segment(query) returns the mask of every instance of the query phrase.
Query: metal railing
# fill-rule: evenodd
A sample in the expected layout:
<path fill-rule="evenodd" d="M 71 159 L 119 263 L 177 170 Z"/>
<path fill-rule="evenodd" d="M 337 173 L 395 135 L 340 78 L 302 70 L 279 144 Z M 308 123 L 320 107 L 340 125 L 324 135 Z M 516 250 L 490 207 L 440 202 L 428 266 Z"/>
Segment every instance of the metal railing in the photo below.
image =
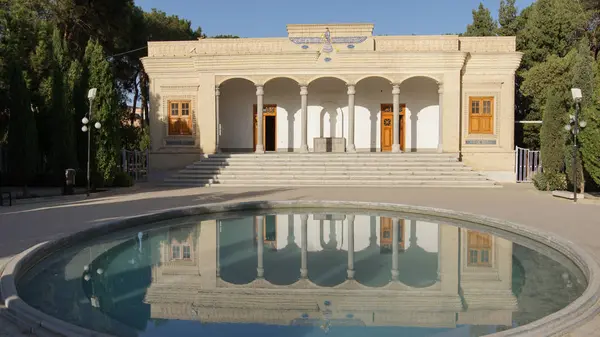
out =
<path fill-rule="evenodd" d="M 540 151 L 529 150 L 525 148 L 521 148 L 517 146 L 515 153 L 516 158 L 515 162 L 516 178 L 516 183 L 528 182 L 532 182 L 532 179 L 535 174 L 542 171 L 542 163 L 541 158 Z"/>
<path fill-rule="evenodd" d="M 147 181 L 149 173 L 149 154 L 148 150 L 141 151 L 137 150 L 130 150 L 122 149 L 121 156 L 122 154 L 122 160 L 121 165 L 123 172 L 127 173 L 132 177 L 134 181 Z"/>

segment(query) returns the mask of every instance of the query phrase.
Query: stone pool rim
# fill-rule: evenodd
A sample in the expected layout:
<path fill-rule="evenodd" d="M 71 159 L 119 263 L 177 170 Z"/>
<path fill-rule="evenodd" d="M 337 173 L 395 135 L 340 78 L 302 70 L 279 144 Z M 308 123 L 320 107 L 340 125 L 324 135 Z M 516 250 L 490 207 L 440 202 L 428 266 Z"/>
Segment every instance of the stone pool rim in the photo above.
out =
<path fill-rule="evenodd" d="M 7 263 L 0 277 L 0 288 L 5 304 L 11 315 L 32 328 L 33 332 L 47 331 L 64 336 L 112 336 L 94 331 L 66 322 L 35 309 L 19 297 L 15 281 L 43 259 L 65 247 L 115 232 L 169 219 L 208 214 L 250 211 L 264 211 L 282 209 L 317 209 L 322 208 L 356 210 L 356 213 L 364 212 L 393 212 L 426 216 L 440 217 L 459 222 L 467 222 L 510 233 L 532 240 L 560 252 L 573 262 L 583 273 L 587 280 L 588 285 L 583 294 L 561 310 L 525 325 L 489 335 L 491 337 L 544 335 L 543 336 L 563 335 L 591 321 L 600 311 L 600 265 L 591 253 L 572 242 L 559 236 L 534 228 L 508 221 L 476 214 L 437 208 L 390 203 L 312 200 L 294 200 L 290 201 L 256 201 L 206 204 L 173 208 L 101 223 L 92 227 L 56 240 L 41 243 L 17 255 Z"/>

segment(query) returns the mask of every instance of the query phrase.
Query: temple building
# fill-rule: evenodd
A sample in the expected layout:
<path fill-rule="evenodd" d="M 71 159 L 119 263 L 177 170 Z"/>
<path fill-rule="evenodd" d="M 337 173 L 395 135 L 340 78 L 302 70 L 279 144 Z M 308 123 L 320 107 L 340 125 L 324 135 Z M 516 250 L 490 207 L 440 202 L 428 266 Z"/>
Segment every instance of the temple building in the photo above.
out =
<path fill-rule="evenodd" d="M 516 37 L 403 36 L 375 36 L 373 24 L 289 24 L 287 28 L 288 36 L 277 38 L 205 39 L 194 41 L 148 42 L 148 57 L 141 59 L 150 79 L 150 97 L 151 165 L 153 169 L 179 169 L 214 153 L 254 152 L 258 154 L 332 152 L 362 153 L 370 152 L 451 154 L 476 170 L 483 172 L 496 181 L 514 181 L 514 102 L 515 72 L 523 55 L 516 51 Z"/>
<path fill-rule="evenodd" d="M 513 315 L 518 309 L 512 281 L 512 243 L 504 239 L 472 230 L 423 221 L 364 215 L 342 214 L 268 214 L 263 216 L 203 221 L 199 224 L 172 229 L 160 243 L 160 258 L 152 267 L 152 279 L 143 301 L 150 305 L 150 317 L 157 319 L 171 319 L 217 323 L 255 323 L 280 326 L 313 325 L 384 327 L 420 327 L 452 329 L 465 325 L 476 326 L 512 326 Z"/>

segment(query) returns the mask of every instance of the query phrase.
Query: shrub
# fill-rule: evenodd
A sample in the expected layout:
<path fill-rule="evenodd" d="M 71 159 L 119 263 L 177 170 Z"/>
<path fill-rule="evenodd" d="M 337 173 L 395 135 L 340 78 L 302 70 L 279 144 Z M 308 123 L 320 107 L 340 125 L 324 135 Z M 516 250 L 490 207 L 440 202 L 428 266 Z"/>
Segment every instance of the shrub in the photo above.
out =
<path fill-rule="evenodd" d="M 546 172 L 542 172 L 534 175 L 533 180 L 534 186 L 539 190 L 543 191 L 566 190 L 567 186 L 567 181 L 566 177 L 564 173 Z"/>
<path fill-rule="evenodd" d="M 129 187 L 134 185 L 134 183 L 133 179 L 130 175 L 125 172 L 117 172 L 114 178 L 112 185 L 114 187 Z"/>

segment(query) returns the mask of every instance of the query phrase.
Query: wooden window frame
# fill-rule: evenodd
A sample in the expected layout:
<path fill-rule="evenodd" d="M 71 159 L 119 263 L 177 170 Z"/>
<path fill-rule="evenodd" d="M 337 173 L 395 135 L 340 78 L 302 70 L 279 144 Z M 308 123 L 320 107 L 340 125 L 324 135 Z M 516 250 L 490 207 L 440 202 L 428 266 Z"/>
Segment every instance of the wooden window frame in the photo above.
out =
<path fill-rule="evenodd" d="M 194 135 L 194 124 L 193 103 L 191 99 L 173 99 L 171 100 L 167 100 L 167 135 L 172 137 L 173 136 L 177 136 L 190 137 Z M 172 119 L 176 119 L 174 117 L 178 118 L 180 120 L 186 120 L 189 129 L 189 133 L 176 132 L 175 128 L 172 125 Z M 183 107 L 184 104 L 188 104 L 187 115 L 182 115 Z M 173 104 L 177 104 L 177 109 L 178 113 L 176 115 L 172 115 L 173 108 Z M 185 116 L 187 118 L 181 118 Z"/>
<path fill-rule="evenodd" d="M 469 96 L 468 105 L 468 124 L 469 122 L 468 130 L 469 134 L 482 135 L 491 135 L 495 134 L 495 96 Z M 486 130 L 473 130 L 473 118 L 478 118 L 482 119 L 489 118 L 490 128 Z M 484 102 L 488 101 L 490 102 L 490 108 L 491 112 L 489 117 L 483 115 L 483 108 Z M 473 113 L 473 102 L 479 102 L 480 113 L 476 114 Z"/>
<path fill-rule="evenodd" d="M 492 267 L 492 263 L 494 243 L 494 239 L 492 235 L 487 233 L 478 232 L 478 231 L 467 230 L 466 236 L 467 244 L 467 267 Z M 472 244 L 471 235 L 478 236 L 487 237 L 487 244 L 480 243 Z M 484 252 L 488 253 L 487 254 L 487 261 L 483 261 L 482 258 Z M 475 256 L 475 262 L 471 257 Z M 473 255 L 474 252 L 476 255 Z"/>

